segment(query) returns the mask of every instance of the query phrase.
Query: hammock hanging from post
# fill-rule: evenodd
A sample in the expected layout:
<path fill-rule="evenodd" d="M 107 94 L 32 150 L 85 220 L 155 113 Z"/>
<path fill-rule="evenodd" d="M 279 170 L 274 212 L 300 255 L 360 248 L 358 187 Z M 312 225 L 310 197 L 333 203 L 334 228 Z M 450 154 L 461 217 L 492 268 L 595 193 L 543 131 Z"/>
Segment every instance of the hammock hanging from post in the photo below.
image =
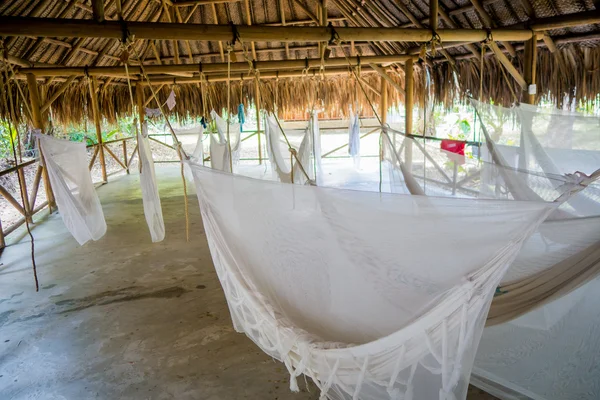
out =
<path fill-rule="evenodd" d="M 210 134 L 210 149 L 211 167 L 222 171 L 231 172 L 231 166 L 237 165 L 240 157 L 241 137 L 240 128 L 240 124 L 230 124 L 224 120 L 213 110 L 210 114 L 216 126 L 217 134 Z M 231 141 L 231 144 L 228 144 L 227 135 Z"/>
<path fill-rule="evenodd" d="M 39 141 L 40 150 L 43 154 L 48 174 L 60 213 L 66 227 L 81 246 L 90 240 L 98 240 L 105 234 L 107 229 L 101 205 L 93 185 L 89 170 L 85 143 L 56 139 L 43 134 L 35 135 Z"/>
<path fill-rule="evenodd" d="M 147 122 L 142 123 L 142 132 L 137 131 L 137 122 L 136 127 L 139 154 L 140 170 L 140 181 L 144 212 L 147 224 L 150 231 L 152 242 L 159 242 L 163 240 L 165 236 L 165 230 L 160 198 L 157 185 L 154 164 L 148 134 Z"/>

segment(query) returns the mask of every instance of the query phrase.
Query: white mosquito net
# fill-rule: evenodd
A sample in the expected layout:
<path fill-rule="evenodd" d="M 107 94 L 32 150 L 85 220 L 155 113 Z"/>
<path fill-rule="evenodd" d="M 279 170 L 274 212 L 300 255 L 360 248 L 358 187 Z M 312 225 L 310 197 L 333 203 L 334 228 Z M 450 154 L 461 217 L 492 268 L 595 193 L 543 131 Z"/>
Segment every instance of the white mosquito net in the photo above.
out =
<path fill-rule="evenodd" d="M 150 231 L 152 242 L 159 242 L 163 240 L 165 236 L 165 230 L 160 199 L 151 149 L 149 141 L 147 122 L 142 123 L 142 133 L 138 132 L 137 136 L 140 165 L 140 181 L 144 212 L 147 224 Z"/>
<path fill-rule="evenodd" d="M 349 129 L 348 154 L 353 158 L 354 162 L 356 168 L 359 168 L 360 164 L 360 121 L 358 113 L 350 112 Z"/>
<path fill-rule="evenodd" d="M 227 121 L 224 120 L 213 110 L 210 115 L 215 122 L 217 134 L 210 134 L 210 158 L 212 168 L 223 171 L 231 172 L 231 167 L 237 164 L 240 157 L 241 137 L 240 124 L 236 123 L 229 123 L 229 138 L 231 141 L 231 148 L 229 148 L 227 130 Z M 231 152 L 231 161 L 230 159 Z"/>
<path fill-rule="evenodd" d="M 537 138 L 558 136 L 553 129 L 564 130 L 565 124 L 554 114 L 554 123 L 541 124 L 539 115 L 528 109 L 533 125 L 521 126 L 521 111 L 475 103 L 479 115 L 485 126 L 483 132 L 486 140 L 481 148 L 482 159 L 471 157 L 456 158 L 457 154 L 446 154 L 437 147 L 399 136 L 383 135 L 384 150 L 391 178 L 391 190 L 418 194 L 419 189 L 428 194 L 447 196 L 543 199 L 564 201 L 559 208 L 526 242 L 497 289 L 487 321 L 492 326 L 485 329 L 476 360 L 474 383 L 501 398 L 567 399 L 576 398 L 598 398 L 600 394 L 600 375 L 588 368 L 594 359 L 600 359 L 600 343 L 593 338 L 600 333 L 598 315 L 590 306 L 595 299 L 592 294 L 600 288 L 597 276 L 600 272 L 600 189 L 586 176 L 595 170 L 594 161 L 600 154 L 600 147 L 576 150 L 588 164 L 567 163 L 569 159 L 574 160 L 573 149 L 560 148 L 560 142 L 552 147 Z M 413 142 L 414 155 L 409 169 L 401 151 L 408 141 Z M 553 152 L 563 160 L 562 167 L 549 170 L 548 165 L 557 165 L 549 155 Z M 589 137 L 594 122 L 587 117 L 587 128 L 580 133 Z M 587 335 L 573 334 L 574 329 L 587 330 Z M 578 352 L 584 352 L 580 366 L 576 361 Z M 578 167 L 587 175 L 572 176 Z M 574 144 L 579 140 L 571 131 Z M 397 147 L 390 145 L 395 139 Z M 577 328 L 566 326 L 573 323 Z"/>
<path fill-rule="evenodd" d="M 297 149 L 288 144 L 287 139 L 281 129 L 278 122 L 273 115 L 267 115 L 265 119 L 265 134 L 267 141 L 267 149 L 272 169 L 274 173 L 281 182 L 290 183 L 305 184 L 310 180 L 314 180 L 314 171 L 312 157 L 313 146 L 312 139 L 312 132 L 308 126 L 305 130 L 300 144 Z M 290 151 L 291 148 L 296 153 L 295 158 Z"/>
<path fill-rule="evenodd" d="M 81 246 L 90 240 L 99 240 L 106 232 L 106 224 L 100 202 L 92 182 L 88 167 L 86 145 L 82 143 L 56 139 L 43 134 L 37 134 L 41 151 L 43 155 L 49 178 L 56 200 L 60 215 L 69 231 Z"/>
<path fill-rule="evenodd" d="M 497 311 L 511 310 L 517 318 L 501 324 L 486 328 L 477 355 L 473 383 L 501 398 L 520 399 L 596 399 L 600 397 L 600 375 L 597 370 L 600 353 L 600 314 L 598 306 L 600 286 L 600 189 L 593 181 L 593 174 L 600 166 L 600 126 L 598 118 L 556 110 L 546 110 L 523 104 L 510 109 L 475 103 L 480 118 L 492 133 L 500 151 L 513 166 L 529 169 L 539 176 L 555 176 L 561 174 L 573 182 L 587 183 L 587 187 L 567 200 L 552 217 L 553 221 L 544 222 L 527 242 L 500 285 L 496 299 L 499 304 Z M 540 302 L 538 296 L 543 290 L 548 298 Z M 493 306 L 489 317 L 493 320 L 495 312 Z M 549 180 L 554 186 L 557 180 Z"/>
<path fill-rule="evenodd" d="M 203 220 L 212 257 L 227 299 L 235 329 L 248 335 L 263 351 L 284 363 L 291 375 L 290 389 L 298 390 L 296 378 L 303 373 L 315 381 L 323 399 L 465 399 L 474 355 L 494 291 L 525 240 L 552 209 L 547 203 L 436 198 L 341 190 L 257 180 L 216 171 L 191 163 Z M 464 242 L 468 242 L 470 251 L 464 251 Z"/>

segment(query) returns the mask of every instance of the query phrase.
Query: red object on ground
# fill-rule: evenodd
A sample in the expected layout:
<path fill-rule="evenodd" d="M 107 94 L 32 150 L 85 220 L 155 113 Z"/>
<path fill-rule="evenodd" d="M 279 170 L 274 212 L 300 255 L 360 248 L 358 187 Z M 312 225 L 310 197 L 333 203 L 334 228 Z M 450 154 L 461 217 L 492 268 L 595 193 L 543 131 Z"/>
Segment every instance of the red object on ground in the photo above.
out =
<path fill-rule="evenodd" d="M 465 154 L 464 149 L 465 151 L 465 142 L 456 140 L 451 140 L 447 139 L 441 141 L 441 149 L 450 152 L 464 156 Z"/>

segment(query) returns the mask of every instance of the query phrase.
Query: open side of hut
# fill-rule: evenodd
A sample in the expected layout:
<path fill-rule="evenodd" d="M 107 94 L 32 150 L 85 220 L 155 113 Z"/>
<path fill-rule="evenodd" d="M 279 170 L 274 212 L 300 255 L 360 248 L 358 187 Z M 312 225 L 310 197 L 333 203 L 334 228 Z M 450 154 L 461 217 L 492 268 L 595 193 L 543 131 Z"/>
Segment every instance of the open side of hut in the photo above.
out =
<path fill-rule="evenodd" d="M 21 323 L 58 313 L 73 325 L 72 314 L 90 308 L 83 336 L 86 357 L 79 357 L 68 345 L 61 363 L 53 352 L 63 337 L 80 338 L 62 326 L 41 340 L 40 346 L 28 344 L 21 357 L 8 357 L 0 379 L 0 396 L 23 398 L 43 391 L 59 397 L 63 388 L 75 398 L 84 398 L 89 387 L 103 398 L 145 398 L 132 392 L 140 382 L 156 379 L 172 397 L 223 398 L 283 398 L 290 394 L 255 383 L 262 372 L 279 381 L 281 371 L 248 370 L 247 388 L 233 379 L 213 390 L 182 388 L 155 371 L 185 364 L 188 382 L 195 382 L 194 368 L 205 372 L 219 362 L 213 355 L 195 364 L 189 358 L 198 341 L 204 346 L 234 332 L 203 322 L 200 330 L 181 303 L 151 304 L 161 322 L 155 335 L 140 336 L 140 342 L 153 342 L 157 358 L 141 347 L 123 352 L 118 346 L 100 355 L 89 349 L 105 339 L 103 313 L 96 308 L 138 300 L 177 299 L 207 285 L 187 275 L 190 259 L 211 257 L 203 239 L 199 256 L 184 244 L 202 235 L 191 219 L 198 216 L 188 202 L 189 173 L 199 182 L 204 169 L 187 161 L 220 163 L 220 169 L 231 173 L 239 159 L 239 144 L 251 138 L 257 151 L 248 159 L 261 166 L 281 143 L 290 153 L 278 157 L 291 165 L 284 178 L 319 185 L 320 162 L 346 148 L 349 143 L 321 152 L 317 120 L 340 120 L 358 112 L 376 128 L 362 133 L 356 121 L 355 143 L 376 131 L 386 135 L 392 109 L 403 109 L 401 135 L 410 139 L 418 130 L 417 111 L 436 105 L 448 109 L 471 98 L 500 105 L 549 102 L 562 109 L 573 103 L 597 109 L 600 93 L 600 13 L 594 0 L 365 0 L 19 0 L 0 3 L 0 126 L 2 134 L 0 184 L 0 250 L 7 248 L 7 234 L 28 232 L 36 289 L 53 289 L 37 277 L 39 261 L 55 266 L 52 249 L 64 245 L 67 250 L 61 264 L 85 258 L 84 272 L 106 262 L 112 276 L 103 280 L 76 270 L 82 289 L 67 284 L 68 279 L 57 272 L 60 291 L 48 297 L 70 295 L 48 308 L 30 299 L 24 305 L 44 309 L 30 316 L 15 303 L 16 292 L 0 302 L 20 310 L 0 308 L 0 326 L 22 341 Z M 539 201 L 497 203 L 513 218 L 508 222 L 479 204 L 473 209 L 491 222 L 484 235 L 467 229 L 471 241 L 484 241 L 492 231 L 506 234 L 487 243 L 498 252 L 488 266 L 456 284 L 457 293 L 438 291 L 447 282 L 432 283 L 426 307 L 405 313 L 406 326 L 393 332 L 389 320 L 361 309 L 360 300 L 352 305 L 377 331 L 344 336 L 344 343 L 334 341 L 333 322 L 316 301 L 328 276 L 317 282 L 294 277 L 294 269 L 261 283 L 269 290 L 269 282 L 290 283 L 289 296 L 296 295 L 294 282 L 305 289 L 314 307 L 309 319 L 298 306 L 296 318 L 279 318 L 278 310 L 243 284 L 245 276 L 225 269 L 246 254 L 216 240 L 224 223 L 248 234 L 255 225 L 213 216 L 210 206 L 202 210 L 213 258 L 229 301 L 226 306 L 219 291 L 200 299 L 220 304 L 219 313 L 231 312 L 235 328 L 248 334 L 268 355 L 284 362 L 292 391 L 299 391 L 297 379 L 302 373 L 312 378 L 322 399 L 453 399 L 465 397 L 475 353 L 466 355 L 471 342 L 478 342 L 496 286 L 500 285 L 500 264 L 514 260 L 525 238 L 506 228 L 532 233 L 549 212 Z M 41 226 L 41 210 L 57 210 L 80 245 L 112 232 L 114 238 L 83 247 L 91 253 L 82 255 L 70 244 L 47 242 L 36 266 L 34 230 Z M 542 291 L 545 298 L 574 293 L 599 273 L 600 257 L 597 247 L 589 247 L 570 283 Z M 481 373 L 477 385 L 503 398 L 542 398 L 543 389 L 505 384 Z M 240 177 L 216 174 L 203 198 L 212 205 L 227 207 L 241 199 L 218 192 Z M 115 337 L 125 336 L 120 324 L 133 331 L 132 314 L 150 327 L 153 316 L 118 305 L 112 319 Z M 291 144 L 279 122 L 310 121 L 298 150 Z M 141 212 L 134 211 L 140 199 L 155 242 L 167 241 L 154 247 L 132 239 L 140 230 Z M 76 143 L 52 147 L 53 134 L 73 125 L 86 125 Z M 199 144 L 185 148 L 174 122 L 197 121 L 193 129 Z M 65 376 L 51 379 L 34 364 L 36 346 L 51 354 L 43 360 Z M 242 139 L 239 126 L 220 122 L 211 110 L 242 123 L 250 110 L 254 128 Z M 124 180 L 112 179 L 113 172 L 141 175 L 141 191 L 132 197 Z M 321 248 L 334 265 L 342 257 L 369 262 L 359 248 L 337 241 L 347 252 L 336 258 Z M 226 362 L 238 366 L 240 352 L 260 363 L 246 344 L 235 342 Z M 273 190 L 273 196 L 259 206 L 284 214 L 290 210 L 277 208 L 289 193 Z M 599 396 L 597 378 L 584 377 L 577 396 Z M 392 273 L 376 277 L 382 289 L 369 292 L 373 298 L 394 290 Z M 176 174 L 184 192 L 170 186 L 161 206 L 157 181 L 173 181 Z M 578 172 L 556 180 L 576 186 L 597 178 Z M 159 140 L 147 130 L 157 114 L 169 139 Z M 314 216 L 313 224 L 327 234 L 353 230 L 342 224 L 331 227 Z M 380 233 L 374 221 L 382 215 L 374 212 L 362 222 L 375 233 L 359 237 L 366 242 Z M 24 388 L 1 377 L 21 373 L 25 364 L 30 365 Z M 149 145 L 158 143 L 172 151 L 173 160 L 153 156 Z M 171 336 L 174 317 L 189 331 L 181 341 Z M 324 195 L 315 201 L 319 212 L 337 213 Z M 381 193 L 383 144 L 379 141 L 376 157 Z M 417 197 L 416 203 L 426 209 L 431 201 L 443 208 L 445 200 Z M 98 199 L 87 170 L 106 186 Z M 265 222 L 264 231 L 274 244 L 286 235 L 285 229 L 275 236 Z M 8 268 L 18 264 L 10 246 L 23 244 L 17 240 L 8 247 Z M 456 188 L 459 165 L 455 161 L 448 183 Z M 364 212 L 385 202 L 376 198 L 364 201 Z M 402 156 L 411 164 L 413 144 L 408 140 Z M 149 358 L 146 373 L 130 366 Z M 169 230 L 178 225 L 177 242 L 169 242 Z M 472 301 L 472 294 L 485 291 L 489 292 L 481 302 Z M 154 166 L 154 162 L 177 162 L 177 168 Z M 206 128 L 211 144 L 207 150 L 201 141 Z M 85 385 L 61 384 L 76 381 L 81 370 Z M 555 398 L 569 398 L 575 390 L 566 389 Z M 256 192 L 250 189 L 236 192 L 250 199 Z M 455 250 L 465 263 L 471 262 L 465 251 Z M 394 253 L 380 259 L 393 267 Z M 79 362 L 74 367 L 63 364 L 71 356 Z M 303 329 L 313 321 L 319 334 Z M 198 308 L 198 312 L 212 318 L 211 309 Z M 167 279 L 180 282 L 179 286 L 164 286 Z M 173 343 L 172 348 L 158 345 L 152 340 Z M 101 206 L 108 198 L 117 200 L 105 209 Z M 443 224 L 430 214 L 430 225 Z M 114 250 L 121 259 L 111 259 Z"/>

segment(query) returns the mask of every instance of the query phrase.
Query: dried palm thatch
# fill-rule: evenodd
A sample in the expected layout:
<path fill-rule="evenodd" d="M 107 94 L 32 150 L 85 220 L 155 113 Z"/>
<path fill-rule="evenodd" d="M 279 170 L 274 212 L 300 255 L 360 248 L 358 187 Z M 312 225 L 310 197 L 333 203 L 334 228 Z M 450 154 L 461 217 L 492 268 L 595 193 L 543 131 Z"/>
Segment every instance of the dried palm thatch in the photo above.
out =
<path fill-rule="evenodd" d="M 323 110 L 325 119 L 336 119 L 347 116 L 350 109 L 358 108 L 365 117 L 374 116 L 373 107 L 379 114 L 381 78 L 374 73 L 360 74 L 363 81 L 359 84 L 352 73 L 340 76 L 320 78 L 313 77 L 261 80 L 259 85 L 261 109 L 272 112 L 277 108 L 280 117 L 286 119 L 305 119 L 309 110 L 316 109 Z M 237 113 L 237 106 L 242 103 L 246 107 L 254 104 L 256 96 L 254 81 L 232 80 L 230 86 L 230 105 L 227 104 L 227 82 L 222 82 L 169 85 L 165 85 L 156 92 L 160 105 L 164 104 L 171 91 L 175 93 L 177 102 L 175 107 L 169 114 L 181 120 L 201 117 L 214 109 L 220 111 L 230 108 L 232 113 Z M 90 94 L 87 80 L 83 77 L 79 82 L 71 84 L 51 105 L 51 118 L 54 125 L 64 125 L 79 124 L 87 119 L 92 119 Z M 102 86 L 98 92 L 99 105 L 102 118 L 109 123 L 115 123 L 119 117 L 131 115 L 133 111 L 128 87 L 121 85 Z M 60 88 L 59 82 L 47 85 L 40 85 L 40 95 L 42 104 Z M 389 104 L 393 106 L 403 103 L 404 97 L 388 85 Z M 149 88 L 145 86 L 144 97 L 149 101 L 147 107 L 152 108 L 158 107 Z M 417 78 L 415 88 L 416 100 L 422 101 L 422 80 Z M 390 76 L 400 86 L 404 86 L 404 76 L 390 70 Z M 26 108 L 22 98 L 18 97 L 20 114 L 18 116 L 24 123 L 27 116 L 21 112 Z M 0 115 L 3 119 L 7 114 L 6 110 L 0 108 Z M 26 86 L 22 85 L 24 92 L 28 93 Z M 415 76 L 421 76 L 417 69 Z"/>
<path fill-rule="evenodd" d="M 536 83 L 538 90 L 536 101 L 545 98 L 561 108 L 563 101 L 571 102 L 594 101 L 600 92 L 600 47 L 582 47 L 571 44 L 563 46 L 556 52 L 552 53 L 545 49 L 539 49 Z M 450 107 L 456 99 L 464 100 L 466 96 L 480 97 L 479 89 L 481 73 L 479 60 L 471 59 L 456 62 L 456 71 L 447 63 L 437 65 L 435 69 L 435 101 Z M 526 94 L 493 55 L 484 59 L 483 78 L 483 99 L 493 99 L 496 103 L 507 105 L 521 101 Z M 512 62 L 519 70 L 523 71 L 523 54 L 519 52 L 517 58 Z"/>

